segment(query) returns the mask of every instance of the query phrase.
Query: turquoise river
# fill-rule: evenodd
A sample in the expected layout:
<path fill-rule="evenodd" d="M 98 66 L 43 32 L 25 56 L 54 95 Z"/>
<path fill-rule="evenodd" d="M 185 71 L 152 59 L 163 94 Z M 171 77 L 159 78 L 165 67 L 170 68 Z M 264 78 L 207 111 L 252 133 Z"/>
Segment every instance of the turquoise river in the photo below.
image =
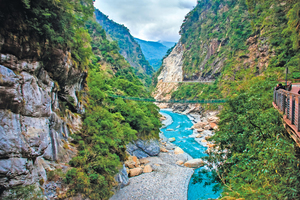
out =
<path fill-rule="evenodd" d="M 185 115 L 174 113 L 168 110 L 161 110 L 160 112 L 164 115 L 168 115 L 172 118 L 173 122 L 169 125 L 161 129 L 161 130 L 166 138 L 170 138 L 174 137 L 176 140 L 172 143 L 181 148 L 193 158 L 201 158 L 208 155 L 205 152 L 208 148 L 201 145 L 194 140 L 194 138 L 190 138 L 187 136 L 192 135 L 193 131 L 189 129 L 193 124 L 191 120 Z M 193 179 L 192 177 L 189 184 L 188 195 L 188 200 L 207 199 L 215 199 L 220 196 L 220 192 L 215 193 L 213 190 L 213 185 L 204 186 L 204 181 L 201 183 L 192 184 Z M 195 169 L 195 175 L 201 168 Z M 167 129 L 172 129 L 175 131 L 167 131 Z"/>

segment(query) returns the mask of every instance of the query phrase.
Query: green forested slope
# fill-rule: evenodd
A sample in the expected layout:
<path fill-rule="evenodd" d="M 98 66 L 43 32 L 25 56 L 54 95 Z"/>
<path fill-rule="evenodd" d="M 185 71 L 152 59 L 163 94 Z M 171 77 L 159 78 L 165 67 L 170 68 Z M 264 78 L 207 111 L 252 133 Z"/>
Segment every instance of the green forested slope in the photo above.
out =
<path fill-rule="evenodd" d="M 299 148 L 288 136 L 282 124 L 282 117 L 272 106 L 272 92 L 279 78 L 285 78 L 284 69 L 289 66 L 288 79 L 299 79 L 300 65 L 300 51 L 299 47 L 300 25 L 300 3 L 296 1 L 282 1 L 268 0 L 262 1 L 250 0 L 246 1 L 242 0 L 206 0 L 198 1 L 198 5 L 187 15 L 181 29 L 181 41 L 185 47 L 183 70 L 185 79 L 195 79 L 202 78 L 217 79 L 213 85 L 205 85 L 197 83 L 191 83 L 181 84 L 177 91 L 172 94 L 172 98 L 177 99 L 183 98 L 198 99 L 217 97 L 222 98 L 226 97 L 229 101 L 225 104 L 220 116 L 219 130 L 212 139 L 221 146 L 216 152 L 212 152 L 208 158 L 219 169 L 214 171 L 213 177 L 221 183 L 223 191 L 222 195 L 223 199 L 300 199 L 299 189 L 300 185 L 300 163 Z M 203 181 L 200 172 L 199 181 Z"/>
<path fill-rule="evenodd" d="M 151 79 L 147 76 L 151 76 L 154 71 L 152 67 L 146 59 L 139 45 L 134 39 L 127 28 L 123 25 L 118 24 L 110 19 L 100 11 L 96 9 L 95 12 L 96 19 L 99 24 L 103 27 L 106 32 L 113 40 L 117 42 L 120 48 L 119 50 L 120 54 L 124 56 L 127 61 L 134 67 L 136 75 L 141 79 L 145 81 L 148 86 L 151 82 Z"/>
<path fill-rule="evenodd" d="M 279 78 L 283 78 L 285 67 L 289 67 L 289 79 L 295 79 L 300 78 L 299 53 L 299 12 L 296 11 L 299 6 L 295 1 L 255 1 L 249 2 L 251 7 L 250 9 L 246 0 L 235 0 L 223 1 L 205 0 L 198 3 L 196 7 L 186 17 L 180 31 L 182 36 L 180 40 L 185 47 L 183 65 L 184 79 L 218 79 L 218 87 L 225 96 L 239 88 L 239 85 L 259 75 L 263 75 L 266 70 L 274 70 Z"/>
<path fill-rule="evenodd" d="M 70 161 L 71 166 L 75 167 L 67 173 L 66 180 L 70 188 L 68 195 L 74 195 L 79 192 L 82 193 L 91 199 L 106 199 L 112 195 L 112 188 L 115 183 L 114 175 L 117 173 L 121 163 L 126 158 L 125 152 L 127 143 L 138 138 L 157 138 L 161 124 L 158 117 L 158 109 L 154 104 L 141 102 L 125 101 L 120 98 L 118 99 L 110 98 L 108 94 L 113 94 L 140 97 L 150 97 L 150 95 L 140 81 L 135 75 L 132 68 L 118 52 L 119 49 L 116 42 L 109 42 L 106 38 L 105 30 L 92 18 L 85 23 L 92 38 L 92 45 L 94 54 L 89 67 L 89 73 L 87 81 L 88 86 L 85 94 L 82 98 L 86 104 L 86 111 L 82 131 L 74 136 L 74 144 L 78 145 L 79 155 Z M 102 67 L 106 64 L 106 68 Z"/>
<path fill-rule="evenodd" d="M 65 0 L 55 1 L 41 0 L 37 1 L 33 0 L 15 0 L 1 2 L 6 9 L 1 9 L 0 16 L 0 37 L 12 42 L 3 44 L 1 52 L 15 54 L 19 58 L 36 60 L 41 61 L 43 65 L 52 67 L 54 71 L 56 66 L 52 63 L 56 52 L 70 52 L 73 65 L 69 65 L 88 74 L 85 86 L 81 91 L 76 93 L 78 99 L 85 107 L 85 113 L 81 115 L 83 122 L 83 127 L 80 131 L 71 135 L 74 139 L 71 145 L 77 147 L 78 153 L 69 163 L 72 168 L 64 175 L 60 173 L 63 183 L 68 185 L 68 193 L 59 193 L 61 199 L 81 193 L 88 199 L 108 199 L 112 194 L 112 187 L 116 185 L 114 177 L 121 167 L 121 162 L 126 158 L 125 149 L 128 142 L 138 138 L 157 138 L 161 124 L 159 120 L 158 107 L 151 103 L 136 102 L 110 98 L 110 94 L 142 97 L 146 98 L 150 96 L 143 84 L 135 74 L 134 70 L 119 52 L 119 48 L 117 42 L 111 42 L 106 39 L 106 34 L 102 27 L 93 18 L 93 0 L 80 0 L 69 1 Z M 23 47 L 27 50 L 22 54 L 18 54 L 18 48 Z M 52 176 L 56 172 L 50 171 L 47 176 Z M 65 107 L 64 113 L 72 112 Z M 23 199 L 22 194 L 18 198 Z M 43 185 L 44 181 L 39 183 Z"/>

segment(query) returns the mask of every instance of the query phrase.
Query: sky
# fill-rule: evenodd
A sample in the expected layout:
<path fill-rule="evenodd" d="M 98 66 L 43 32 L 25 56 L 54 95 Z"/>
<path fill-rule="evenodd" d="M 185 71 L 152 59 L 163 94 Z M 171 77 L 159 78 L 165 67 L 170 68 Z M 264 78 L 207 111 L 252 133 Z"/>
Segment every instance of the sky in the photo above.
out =
<path fill-rule="evenodd" d="M 165 41 L 178 42 L 179 38 L 180 38 L 179 33 L 180 27 L 183 22 L 185 15 L 196 6 L 198 0 L 95 0 L 94 6 L 114 21 L 120 24 L 124 24 L 128 29 L 129 27 L 130 32 L 134 37 L 148 41 L 156 41 L 161 40 Z"/>

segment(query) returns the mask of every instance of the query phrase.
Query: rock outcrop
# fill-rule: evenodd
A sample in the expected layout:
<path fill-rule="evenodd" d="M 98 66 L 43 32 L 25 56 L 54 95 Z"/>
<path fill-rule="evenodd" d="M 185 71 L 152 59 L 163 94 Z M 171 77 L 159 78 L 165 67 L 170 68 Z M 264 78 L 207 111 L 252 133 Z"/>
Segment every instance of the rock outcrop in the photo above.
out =
<path fill-rule="evenodd" d="M 159 76 L 158 77 L 158 81 L 162 80 L 164 82 L 179 82 L 183 80 L 182 73 L 184 72 L 182 71 L 183 59 L 182 61 L 183 56 L 184 48 L 180 42 L 174 47 L 174 48 L 167 58 L 164 59 L 163 64 L 163 68 Z"/>
<path fill-rule="evenodd" d="M 159 154 L 160 153 L 160 149 L 159 142 L 156 140 L 142 140 L 140 139 L 127 145 L 127 150 L 130 155 L 135 156 L 140 159 L 141 158 L 145 158 L 151 156 L 155 156 Z"/>
<path fill-rule="evenodd" d="M 19 55 L 25 55 L 9 49 L 9 45 L 2 49 L 4 42 L 0 44 L 0 189 L 3 190 L 19 185 L 30 185 L 35 183 L 42 179 L 45 181 L 47 179 L 45 167 L 47 162 L 68 162 L 72 156 L 76 155 L 76 149 L 69 145 L 69 135 L 81 129 L 81 117 L 75 113 L 84 113 L 82 105 L 78 100 L 76 92 L 81 90 L 86 76 L 86 73 L 74 68 L 71 61 L 69 52 L 62 52 L 59 50 L 51 56 L 55 56 L 51 63 L 46 63 L 34 59 L 24 58 Z M 2 37 L 0 40 L 5 41 Z"/>
<path fill-rule="evenodd" d="M 167 58 L 166 57 L 163 61 L 162 71 L 158 77 L 158 83 L 156 87 L 156 89 L 153 95 L 156 100 L 167 100 L 171 99 L 171 95 L 174 90 L 175 92 L 178 86 L 178 82 L 181 82 L 183 79 L 183 70 L 182 72 L 183 58 L 184 46 L 179 42 L 174 48 Z"/>

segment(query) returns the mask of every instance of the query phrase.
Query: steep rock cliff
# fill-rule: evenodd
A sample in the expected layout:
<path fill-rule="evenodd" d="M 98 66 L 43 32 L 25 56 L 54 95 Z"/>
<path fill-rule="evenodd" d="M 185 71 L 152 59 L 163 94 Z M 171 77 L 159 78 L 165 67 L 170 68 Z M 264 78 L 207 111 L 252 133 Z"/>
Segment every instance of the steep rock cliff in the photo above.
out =
<path fill-rule="evenodd" d="M 85 112 L 77 97 L 76 92 L 81 90 L 86 76 L 86 73 L 74 68 L 70 59 L 69 52 L 62 52 L 58 49 L 54 60 L 46 65 L 41 61 L 25 58 L 18 53 L 8 46 L 14 47 L 14 45 L 6 45 L 10 42 L 1 36 L 0 55 L 0 163 L 0 180 L 1 190 L 13 187 L 19 185 L 30 185 L 35 183 L 42 179 L 47 181 L 46 170 L 50 169 L 57 162 L 66 163 L 77 153 L 74 147 L 68 145 L 69 135 L 73 132 L 80 130 L 81 126 L 81 116 L 75 113 L 80 113 Z M 66 113 L 63 113 L 68 106 Z"/>
<path fill-rule="evenodd" d="M 175 97 L 184 99 L 193 98 L 220 98 L 227 95 L 233 90 L 240 89 L 239 85 L 256 76 L 263 75 L 269 66 L 279 68 L 286 64 L 293 71 L 297 71 L 296 66 L 297 55 L 295 50 L 290 49 L 290 44 L 282 45 L 289 39 L 284 31 L 289 31 L 286 25 L 287 19 L 279 17 L 286 14 L 291 5 L 284 3 L 274 3 L 270 1 L 257 8 L 256 13 L 264 13 L 260 16 L 256 16 L 248 10 L 247 2 L 243 1 L 219 1 L 208 0 L 204 1 L 199 1 L 197 5 L 191 12 L 187 14 L 180 31 L 181 36 L 180 43 L 184 47 L 181 61 L 182 75 L 182 81 L 218 81 L 211 86 L 200 85 L 198 82 L 194 83 L 183 83 L 176 87 L 179 92 Z M 167 71 L 172 74 L 177 72 L 171 71 L 163 65 L 159 72 L 157 81 L 166 76 Z M 170 88 L 167 86 L 161 86 L 161 83 L 156 86 L 155 98 L 158 94 L 163 93 L 163 88 Z M 171 98 L 174 90 L 167 90 L 168 98 Z M 219 89 L 219 95 L 208 95 Z M 189 88 L 193 88 L 194 92 L 184 92 Z M 297 73 L 292 77 L 296 77 Z"/>
<path fill-rule="evenodd" d="M 171 97 L 172 91 L 176 90 L 178 86 L 178 82 L 181 82 L 183 79 L 182 75 L 183 73 L 182 67 L 183 63 L 183 58 L 184 46 L 179 42 L 174 48 L 170 54 L 163 60 L 163 62 L 160 73 L 158 77 L 158 81 L 155 92 L 153 94 L 154 98 L 158 100 L 169 100 Z"/>

